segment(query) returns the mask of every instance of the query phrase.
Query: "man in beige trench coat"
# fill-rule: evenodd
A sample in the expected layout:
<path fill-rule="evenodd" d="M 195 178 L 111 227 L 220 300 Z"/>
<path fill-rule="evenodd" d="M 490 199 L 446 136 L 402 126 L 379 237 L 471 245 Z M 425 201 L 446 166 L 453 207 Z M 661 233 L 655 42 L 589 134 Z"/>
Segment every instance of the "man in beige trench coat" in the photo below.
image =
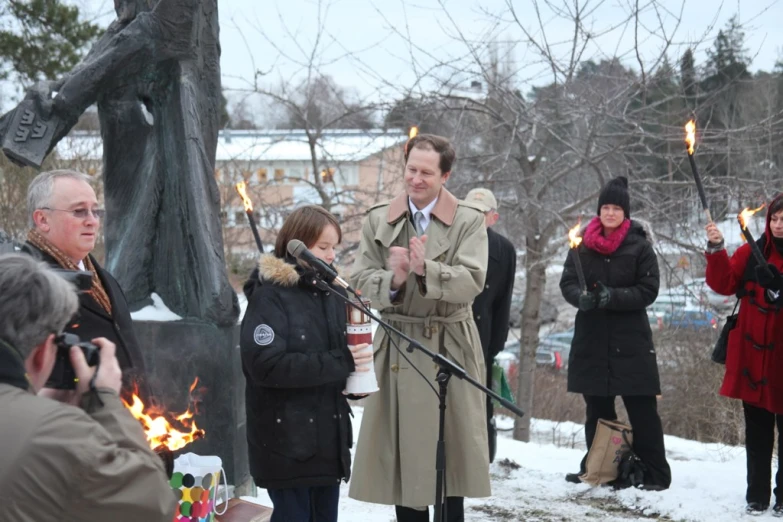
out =
<path fill-rule="evenodd" d="M 446 355 L 481 383 L 486 374 L 482 350 L 470 303 L 482 290 L 485 281 L 488 243 L 482 210 L 459 200 L 444 188 L 456 153 L 446 138 L 423 134 L 408 141 L 404 179 L 406 190 L 391 201 L 371 207 L 364 223 L 359 254 L 352 272 L 352 283 L 380 310 L 382 318 L 432 351 Z M 366 400 L 349 493 L 352 498 L 367 502 L 395 505 L 398 522 L 428 522 L 427 506 L 435 503 L 435 453 L 438 430 L 438 399 L 429 384 L 436 386 L 437 366 L 422 352 L 405 353 L 412 365 L 404 359 L 380 327 L 374 341 L 374 362 L 380 390 Z M 449 522 L 463 521 L 463 497 L 489 497 L 490 489 L 484 393 L 454 377 L 449 384 L 445 425 L 447 514 Z M 401 339 L 393 338 L 404 352 L 406 345 Z M 423 372 L 425 380 L 411 365 Z"/>

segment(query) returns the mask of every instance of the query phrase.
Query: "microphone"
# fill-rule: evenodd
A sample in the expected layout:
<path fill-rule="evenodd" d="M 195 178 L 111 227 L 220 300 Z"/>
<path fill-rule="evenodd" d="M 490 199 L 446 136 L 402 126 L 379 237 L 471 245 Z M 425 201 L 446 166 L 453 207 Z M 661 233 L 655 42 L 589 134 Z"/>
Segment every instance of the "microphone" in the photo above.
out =
<path fill-rule="evenodd" d="M 305 246 L 303 242 L 297 239 L 291 239 L 287 245 L 287 253 L 297 259 L 305 262 L 321 275 L 326 282 L 330 284 L 334 283 L 353 293 L 355 292 L 350 286 L 348 282 L 341 278 L 334 269 L 325 262 L 317 257 Z"/>

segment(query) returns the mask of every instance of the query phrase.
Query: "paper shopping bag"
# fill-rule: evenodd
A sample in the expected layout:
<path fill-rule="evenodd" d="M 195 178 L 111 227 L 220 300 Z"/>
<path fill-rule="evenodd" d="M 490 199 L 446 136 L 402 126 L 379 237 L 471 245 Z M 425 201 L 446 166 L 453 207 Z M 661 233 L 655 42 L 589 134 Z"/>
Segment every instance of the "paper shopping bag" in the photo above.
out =
<path fill-rule="evenodd" d="M 586 472 L 579 477 L 583 482 L 593 485 L 603 484 L 617 479 L 619 472 L 619 464 L 624 453 L 631 451 L 632 439 L 632 430 L 630 426 L 614 421 L 599 419 L 594 439 L 588 453 L 586 461 Z"/>
<path fill-rule="evenodd" d="M 190 452 L 175 459 L 173 474 L 169 482 L 179 501 L 173 522 L 214 522 L 216 512 L 216 507 L 218 503 L 218 490 L 221 477 L 225 480 L 221 459 L 216 456 L 201 456 Z M 224 496 L 227 496 L 227 485 L 224 490 Z"/>

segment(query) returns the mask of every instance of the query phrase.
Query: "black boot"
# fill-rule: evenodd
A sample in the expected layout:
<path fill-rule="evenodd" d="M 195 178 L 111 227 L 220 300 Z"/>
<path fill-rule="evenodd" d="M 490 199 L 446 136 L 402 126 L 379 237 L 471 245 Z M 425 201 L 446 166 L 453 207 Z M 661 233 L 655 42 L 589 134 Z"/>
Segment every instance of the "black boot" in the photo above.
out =
<path fill-rule="evenodd" d="M 429 514 L 428 510 L 418 510 L 402 506 L 395 506 L 397 522 L 429 522 Z"/>
<path fill-rule="evenodd" d="M 770 507 L 759 502 L 749 502 L 746 507 L 746 514 L 757 516 L 762 514 Z"/>

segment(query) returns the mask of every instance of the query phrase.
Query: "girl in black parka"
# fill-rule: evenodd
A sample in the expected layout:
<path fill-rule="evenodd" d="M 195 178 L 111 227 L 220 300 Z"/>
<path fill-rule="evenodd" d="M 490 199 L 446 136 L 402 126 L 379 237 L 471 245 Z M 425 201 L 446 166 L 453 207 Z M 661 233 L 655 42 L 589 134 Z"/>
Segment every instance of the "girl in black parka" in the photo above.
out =
<path fill-rule="evenodd" d="M 364 344 L 349 348 L 347 344 L 345 302 L 331 291 L 324 291 L 312 285 L 312 269 L 300 265 L 285 252 L 291 239 L 300 239 L 314 255 L 330 265 L 335 258 L 334 248 L 341 240 L 340 227 L 333 216 L 320 207 L 307 206 L 295 210 L 284 223 L 277 238 L 274 255 L 268 254 L 261 257 L 258 268 L 245 285 L 248 307 L 242 323 L 240 344 L 243 368 L 247 382 L 246 399 L 250 469 L 256 485 L 267 489 L 274 506 L 271 522 L 336 522 L 340 482 L 350 478 L 352 433 L 350 408 L 343 393 L 348 375 L 357 367 L 372 361 L 372 351 Z"/>
<path fill-rule="evenodd" d="M 590 222 L 583 233 L 583 241 L 577 251 L 583 267 L 588 291 L 584 294 L 579 286 L 571 251 L 567 256 L 560 284 L 563 297 L 578 309 L 568 368 L 568 391 L 582 394 L 586 404 L 585 434 L 588 450 L 592 443 L 598 419 L 616 420 L 615 396 L 622 396 L 633 431 L 633 449 L 647 467 L 643 488 L 659 490 L 669 488 L 671 473 L 665 455 L 662 426 L 657 411 L 656 395 L 660 394 L 659 374 L 646 308 L 656 300 L 659 287 L 659 273 L 656 255 L 642 225 L 629 219 L 630 209 L 627 178 L 619 177 L 608 182 L 599 196 L 597 217 Z M 567 474 L 568 482 L 579 482 L 579 475 L 585 472 L 585 458 L 578 474 Z"/>

